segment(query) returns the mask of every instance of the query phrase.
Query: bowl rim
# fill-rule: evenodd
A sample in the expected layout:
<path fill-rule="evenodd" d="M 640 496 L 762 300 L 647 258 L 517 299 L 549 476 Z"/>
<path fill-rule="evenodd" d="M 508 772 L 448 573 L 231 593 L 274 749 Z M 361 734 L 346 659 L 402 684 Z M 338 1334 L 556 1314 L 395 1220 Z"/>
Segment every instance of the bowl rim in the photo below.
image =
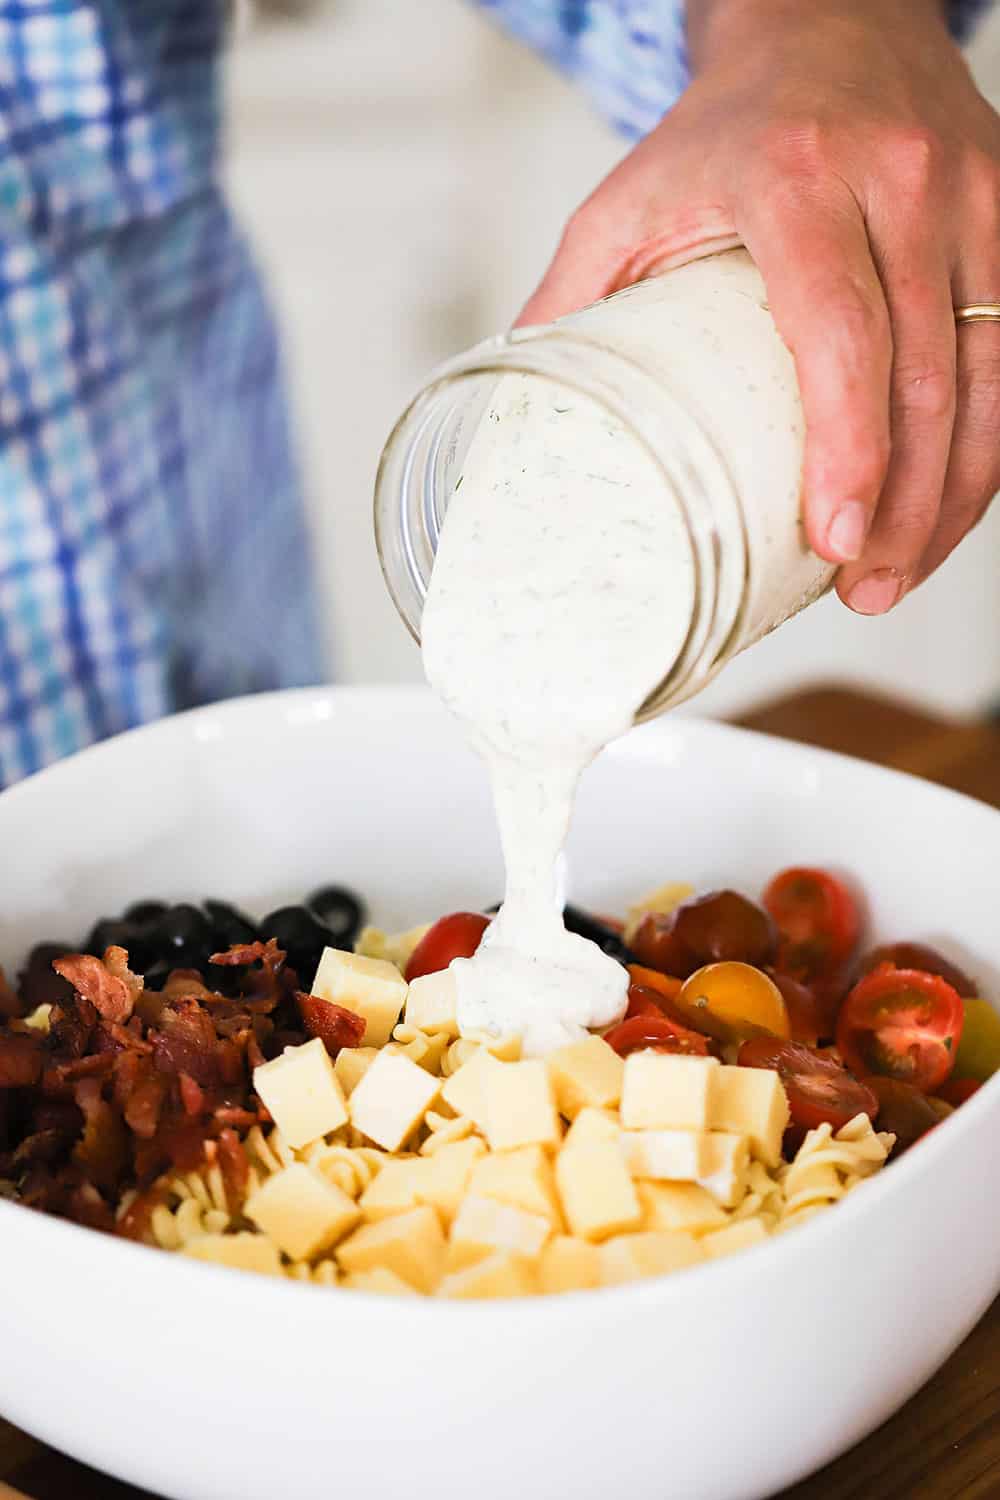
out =
<path fill-rule="evenodd" d="M 515 1303 L 519 1316 L 552 1321 L 577 1316 L 580 1305 L 616 1318 L 620 1311 L 684 1297 L 751 1275 L 760 1255 L 770 1256 L 777 1270 L 793 1257 L 810 1253 L 824 1235 L 852 1232 L 850 1227 L 920 1177 L 937 1169 L 938 1158 L 958 1149 L 963 1136 L 975 1133 L 1000 1100 L 1000 1073 L 905 1156 L 857 1188 L 829 1214 L 816 1214 L 806 1223 L 735 1256 L 702 1263 L 670 1275 L 622 1285 L 553 1295 L 470 1301 L 351 1292 L 350 1307 L 370 1313 L 381 1306 L 385 1316 L 398 1319 L 402 1304 L 416 1318 L 502 1319 Z M 7 809 L 98 762 L 139 749 L 148 742 L 186 736 L 215 741 L 246 720 L 281 714 L 288 730 L 331 719 L 341 702 L 377 702 L 442 710 L 425 685 L 322 685 L 246 695 L 157 720 L 83 749 L 0 792 L 0 829 Z M 667 716 L 643 725 L 607 750 L 615 758 L 654 752 L 657 745 L 685 746 L 689 740 L 767 742 L 768 754 L 784 760 L 815 763 L 884 783 L 904 781 L 920 788 L 919 795 L 945 809 L 961 806 L 982 819 L 1000 818 L 1000 809 L 921 778 L 839 753 L 718 721 L 685 714 Z M 171 1277 L 180 1297 L 186 1286 L 235 1299 L 253 1296 L 256 1317 L 280 1317 L 285 1297 L 313 1296 L 313 1318 L 344 1313 L 341 1298 L 328 1300 L 329 1313 L 320 1313 L 319 1288 L 287 1278 L 233 1274 L 232 1268 L 215 1266 L 155 1248 L 101 1234 L 106 1254 L 145 1272 Z M 51 1235 L 54 1253 L 74 1256 L 74 1247 L 97 1246 L 99 1232 L 0 1198 L 0 1233 L 6 1243 L 23 1231 L 39 1240 Z M 207 1274 L 215 1280 L 188 1281 Z"/>

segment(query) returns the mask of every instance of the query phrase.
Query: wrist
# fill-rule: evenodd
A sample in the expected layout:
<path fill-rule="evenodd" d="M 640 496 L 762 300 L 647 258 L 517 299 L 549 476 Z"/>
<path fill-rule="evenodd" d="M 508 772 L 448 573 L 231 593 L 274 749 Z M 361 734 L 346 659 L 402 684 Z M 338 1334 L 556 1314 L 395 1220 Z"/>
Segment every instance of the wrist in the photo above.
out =
<path fill-rule="evenodd" d="M 720 58 L 739 56 L 744 48 L 783 42 L 785 32 L 811 26 L 828 18 L 831 22 L 859 26 L 898 24 L 908 30 L 925 23 L 933 29 L 945 29 L 948 16 L 950 0 L 812 0 L 805 10 L 801 0 L 686 0 L 686 23 L 689 52 L 694 72 L 701 72 Z"/>

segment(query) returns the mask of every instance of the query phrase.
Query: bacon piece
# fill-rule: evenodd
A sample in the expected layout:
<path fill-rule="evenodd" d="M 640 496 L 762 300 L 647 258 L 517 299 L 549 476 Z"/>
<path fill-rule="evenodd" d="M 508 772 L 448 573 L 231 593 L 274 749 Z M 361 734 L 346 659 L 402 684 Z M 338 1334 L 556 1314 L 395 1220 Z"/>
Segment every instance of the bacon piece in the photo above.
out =
<path fill-rule="evenodd" d="M 106 1021 L 124 1023 L 130 1016 L 143 981 L 128 971 L 126 950 L 109 946 L 103 961 L 89 954 L 70 954 L 53 961 L 54 970 L 73 985 L 75 991 L 89 1001 Z M 134 987 L 137 981 L 139 990 Z"/>
<path fill-rule="evenodd" d="M 167 1193 L 165 1188 L 155 1187 L 140 1193 L 134 1198 L 125 1212 L 115 1226 L 115 1233 L 121 1237 L 141 1242 L 151 1239 L 151 1221 L 154 1210 L 166 1202 Z"/>
<path fill-rule="evenodd" d="M 182 1071 L 178 1076 L 181 1101 L 185 1113 L 189 1116 L 197 1116 L 203 1113 L 206 1107 L 206 1101 L 204 1091 L 191 1075 Z"/>
<path fill-rule="evenodd" d="M 235 1211 L 243 1201 L 249 1177 L 249 1163 L 243 1146 L 234 1129 L 227 1128 L 222 1130 L 215 1145 L 217 1149 L 217 1156 L 227 1193 L 227 1200 L 231 1210 Z"/>
<path fill-rule="evenodd" d="M 65 1212 L 73 1221 L 87 1227 L 109 1233 L 115 1233 L 115 1222 L 112 1210 L 93 1184 L 85 1181 L 71 1191 Z"/>
<path fill-rule="evenodd" d="M 277 942 L 273 937 L 264 942 L 258 941 L 250 943 L 233 945 L 229 949 L 211 955 L 209 961 L 212 965 L 225 966 L 245 966 L 260 961 L 264 967 L 276 972 L 283 967 L 286 956 L 285 952 L 279 948 Z"/>
<path fill-rule="evenodd" d="M 54 1004 L 49 1020 L 49 1036 L 52 1047 L 57 1055 L 72 1057 L 82 1057 L 87 1051 L 93 1031 L 98 1019 L 98 1013 L 92 1004 L 81 995 L 71 993 L 68 999 Z"/>
<path fill-rule="evenodd" d="M 7 1032 L 0 1034 L 0 1088 L 29 1087 L 37 1083 L 42 1073 L 44 1044 L 40 1035 Z"/>
<path fill-rule="evenodd" d="M 182 999 L 214 1000 L 220 997 L 205 984 L 203 977 L 199 971 L 190 969 L 176 969 L 171 971 L 159 995 L 163 1001 Z"/>
<path fill-rule="evenodd" d="M 150 1032 L 156 1066 L 160 1071 L 177 1074 L 185 1072 L 202 1086 L 211 1087 L 219 1083 L 219 1067 L 216 1055 L 216 1033 L 211 1017 L 198 1001 L 191 999 L 178 999 L 165 1006 L 161 1015 L 159 1029 Z"/>
<path fill-rule="evenodd" d="M 142 1139 L 152 1139 L 156 1132 L 166 1097 L 166 1087 L 162 1079 L 151 1073 L 139 1082 L 127 1100 L 124 1110 L 125 1121 L 134 1134 Z"/>
<path fill-rule="evenodd" d="M 298 991 L 295 998 L 305 1029 L 311 1037 L 320 1037 L 329 1053 L 334 1058 L 342 1047 L 358 1047 L 366 1029 L 366 1022 L 364 1018 L 338 1004 Z"/>
<path fill-rule="evenodd" d="M 109 1192 L 113 1191 L 126 1165 L 127 1153 L 127 1142 L 120 1118 L 103 1096 L 101 1080 L 94 1078 L 84 1078 L 75 1085 L 74 1098 L 84 1117 L 84 1131 L 73 1152 L 75 1162 L 83 1168 L 88 1178 L 99 1187 Z"/>
<path fill-rule="evenodd" d="M 104 1053 L 53 1063 L 44 1070 L 41 1080 L 42 1093 L 48 1098 L 72 1097 L 73 1087 L 78 1080 L 85 1078 L 110 1076 L 116 1061 L 112 1054 Z"/>
<path fill-rule="evenodd" d="M 260 1111 L 233 1105 L 225 1105 L 217 1108 L 212 1115 L 220 1125 L 233 1127 L 236 1131 L 247 1131 L 257 1124 L 262 1122 L 262 1116 Z"/>

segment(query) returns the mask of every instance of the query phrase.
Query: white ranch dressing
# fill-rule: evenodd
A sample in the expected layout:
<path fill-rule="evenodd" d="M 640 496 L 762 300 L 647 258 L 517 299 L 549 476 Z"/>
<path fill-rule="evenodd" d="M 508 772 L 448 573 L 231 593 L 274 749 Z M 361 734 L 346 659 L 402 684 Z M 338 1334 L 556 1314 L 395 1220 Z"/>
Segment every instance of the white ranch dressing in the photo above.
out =
<path fill-rule="evenodd" d="M 559 862 L 580 774 L 606 744 L 626 731 L 684 642 L 693 607 L 694 573 L 681 515 L 667 500 L 655 461 L 602 406 L 547 379 L 508 374 L 499 382 L 464 460 L 462 482 L 449 504 L 422 619 L 423 660 L 428 680 L 458 719 L 489 769 L 507 873 L 506 899 L 474 959 L 454 961 L 461 1032 L 520 1033 L 525 1055 L 542 1054 L 619 1019 L 626 1005 L 627 977 L 621 965 L 563 926 Z"/>

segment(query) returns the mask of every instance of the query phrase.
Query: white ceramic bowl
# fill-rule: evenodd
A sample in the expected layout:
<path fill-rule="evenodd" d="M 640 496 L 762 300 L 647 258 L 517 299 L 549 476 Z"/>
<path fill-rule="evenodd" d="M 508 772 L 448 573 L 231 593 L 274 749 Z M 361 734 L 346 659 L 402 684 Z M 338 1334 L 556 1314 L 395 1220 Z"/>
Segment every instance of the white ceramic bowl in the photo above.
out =
<path fill-rule="evenodd" d="M 197 1265 L 0 1203 L 1 1410 L 14 1422 L 83 1460 L 178 1500 L 383 1500 L 398 1494 L 435 1500 L 556 1500 L 757 1500 L 827 1461 L 885 1419 L 940 1366 L 1000 1291 L 1000 1196 L 995 1189 L 1000 1077 L 907 1157 L 808 1227 L 731 1260 L 627 1288 L 515 1303 L 446 1305 L 333 1292 Z M 260 912 L 330 879 L 357 885 L 389 927 L 496 898 L 501 866 L 484 777 L 441 712 L 421 692 L 335 689 L 262 697 L 179 717 L 92 750 L 0 796 L 0 960 L 10 963 L 43 936 L 78 941 L 92 919 L 140 897 L 228 896 Z M 717 725 L 676 718 L 645 727 L 616 747 L 585 777 L 570 849 L 573 896 L 611 910 L 669 877 L 756 890 L 790 861 L 828 864 L 856 874 L 869 894 L 875 934 L 937 941 L 1000 995 L 996 872 L 1000 866 L 1000 814 L 901 775 Z"/>

